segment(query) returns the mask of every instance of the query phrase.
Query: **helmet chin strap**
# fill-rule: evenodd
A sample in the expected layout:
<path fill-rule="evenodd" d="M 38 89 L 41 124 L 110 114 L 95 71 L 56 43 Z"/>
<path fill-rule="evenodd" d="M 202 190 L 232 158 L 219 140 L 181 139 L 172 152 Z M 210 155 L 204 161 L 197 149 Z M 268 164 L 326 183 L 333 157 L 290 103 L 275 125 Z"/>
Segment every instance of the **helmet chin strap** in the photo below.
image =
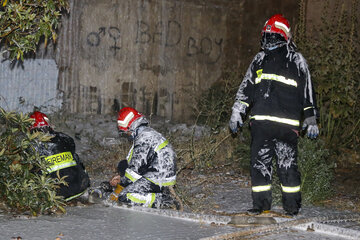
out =
<path fill-rule="evenodd" d="M 278 48 L 278 45 L 275 46 L 267 48 L 269 51 L 270 49 L 270 51 L 275 49 Z"/>
<path fill-rule="evenodd" d="M 267 51 L 271 51 L 276 49 L 285 45 L 287 43 L 282 42 L 284 43 L 280 43 L 275 45 L 271 44 L 267 45 L 265 44 L 262 48 Z"/>

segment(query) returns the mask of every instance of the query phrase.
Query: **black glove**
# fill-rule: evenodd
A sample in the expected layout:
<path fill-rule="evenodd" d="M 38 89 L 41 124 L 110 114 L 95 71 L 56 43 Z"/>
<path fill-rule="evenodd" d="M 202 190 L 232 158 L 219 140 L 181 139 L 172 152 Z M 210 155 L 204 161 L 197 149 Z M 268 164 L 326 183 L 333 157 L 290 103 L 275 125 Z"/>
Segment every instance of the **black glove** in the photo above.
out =
<path fill-rule="evenodd" d="M 128 163 L 127 160 L 123 160 L 119 162 L 117 168 L 120 175 L 122 178 L 125 174 L 125 172 L 128 167 Z"/>

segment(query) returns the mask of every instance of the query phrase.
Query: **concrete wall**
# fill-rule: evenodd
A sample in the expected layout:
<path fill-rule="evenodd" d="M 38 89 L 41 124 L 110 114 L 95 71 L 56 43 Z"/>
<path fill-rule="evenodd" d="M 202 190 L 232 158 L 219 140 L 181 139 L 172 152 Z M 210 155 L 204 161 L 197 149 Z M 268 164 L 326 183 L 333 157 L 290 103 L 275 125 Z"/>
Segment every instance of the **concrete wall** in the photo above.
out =
<path fill-rule="evenodd" d="M 247 67 L 254 55 L 259 50 L 260 32 L 265 20 L 275 13 L 283 13 L 290 21 L 292 25 L 296 24 L 298 9 L 298 0 L 278 0 L 166 0 L 70 0 L 70 13 L 63 16 L 63 22 L 55 51 L 52 55 L 56 63 L 55 69 L 42 64 L 30 67 L 36 69 L 38 75 L 54 83 L 53 78 L 57 78 L 56 91 L 51 92 L 51 97 L 59 100 L 55 106 L 61 106 L 65 111 L 87 113 L 111 113 L 124 106 L 132 106 L 148 115 L 159 115 L 175 121 L 187 122 L 193 115 L 192 109 L 196 104 L 195 98 L 219 79 L 224 69 L 231 68 Z M 15 100 L 24 93 L 19 91 L 7 94 Z M 32 91 L 38 98 L 45 90 Z M 20 78 L 27 79 L 27 71 L 22 71 Z M 33 61 L 40 63 L 40 58 Z M 55 84 L 50 86 L 54 90 Z"/>
<path fill-rule="evenodd" d="M 70 17 L 65 20 L 65 33 L 61 36 L 60 53 L 67 52 L 72 56 L 59 58 L 60 78 L 60 89 L 66 93 L 65 101 L 69 110 L 73 112 L 96 113 L 108 113 L 124 106 L 132 106 L 147 114 L 154 114 L 177 120 L 189 118 L 192 114 L 191 109 L 195 95 L 201 91 L 208 88 L 220 76 L 225 57 L 224 48 L 229 35 L 227 25 L 229 14 L 235 11 L 239 11 L 239 4 L 235 1 L 220 3 L 208 1 L 206 5 L 200 1 L 148 0 L 111 0 L 105 1 L 84 0 L 72 2 Z"/>
<path fill-rule="evenodd" d="M 239 58 L 248 66 L 248 65 L 256 53 L 259 51 L 260 47 L 261 31 L 265 23 L 265 21 L 273 15 L 278 13 L 282 14 L 287 18 L 290 23 L 291 29 L 293 31 L 298 23 L 299 7 L 299 0 L 245 0 L 243 6 L 243 13 L 240 21 L 242 25 L 240 36 L 241 34 L 241 42 L 240 51 L 241 53 Z M 314 0 L 304 0 L 310 2 Z"/>
<path fill-rule="evenodd" d="M 57 91 L 58 77 L 58 70 L 57 65 L 54 59 L 29 59 L 21 64 L 15 64 L 14 66 L 4 59 L 0 58 L 0 106 L 6 110 L 10 111 L 27 112 L 33 111 L 34 107 L 42 108 L 44 111 L 49 112 L 55 111 L 61 108 L 62 104 L 62 97 L 61 93 Z"/>
<path fill-rule="evenodd" d="M 192 109 L 196 104 L 195 98 L 219 79 L 223 70 L 229 68 L 240 68 L 243 72 L 259 49 L 260 32 L 266 19 L 276 13 L 283 13 L 289 20 L 293 31 L 298 21 L 299 5 L 301 1 L 295 0 L 126 0 L 70 0 L 70 13 L 64 15 L 59 37 L 56 46 L 49 45 L 46 50 L 40 46 L 35 58 L 28 59 L 22 64 L 12 65 L 0 56 L 0 106 L 8 110 L 15 110 L 25 112 L 31 111 L 34 106 L 40 107 L 45 111 L 57 110 L 61 108 L 66 111 L 85 113 L 111 113 L 124 106 L 132 106 L 148 115 L 153 114 L 162 116 L 172 120 L 184 122 L 192 119 Z M 317 35 L 316 28 L 321 21 L 322 13 L 327 1 L 317 0 L 303 0 L 306 6 L 307 34 L 311 37 Z M 336 15 L 344 8 L 358 13 L 360 5 L 352 6 L 354 0 L 330 1 L 329 13 L 333 21 L 337 21 Z"/>

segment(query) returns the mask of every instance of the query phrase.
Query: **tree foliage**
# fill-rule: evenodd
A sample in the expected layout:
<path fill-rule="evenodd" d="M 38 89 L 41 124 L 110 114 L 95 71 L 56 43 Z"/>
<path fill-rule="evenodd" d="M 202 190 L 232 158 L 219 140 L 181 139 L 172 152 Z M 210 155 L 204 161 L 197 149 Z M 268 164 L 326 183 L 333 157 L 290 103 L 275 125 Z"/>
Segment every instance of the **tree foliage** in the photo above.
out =
<path fill-rule="evenodd" d="M 56 188 L 61 184 L 65 184 L 64 179 L 57 178 L 55 179 L 45 174 L 49 163 L 34 150 L 34 146 L 37 141 L 48 141 L 50 137 L 40 132 L 30 133 L 29 128 L 32 123 L 32 119 L 25 115 L 12 112 L 7 112 L 0 108 L 0 198 L 0 202 L 5 204 L 11 210 L 21 213 L 29 211 L 33 216 L 59 209 L 64 211 L 63 207 L 64 203 L 62 198 L 56 195 Z"/>
<path fill-rule="evenodd" d="M 326 141 L 326 144 L 332 148 L 338 150 L 342 148 L 358 149 L 360 141 L 360 121 L 357 113 L 360 111 L 359 100 L 360 102 L 360 85 L 359 80 L 360 76 L 359 63 L 358 58 L 360 53 L 358 45 L 359 37 L 356 31 L 358 22 L 356 9 L 359 1 L 353 0 L 351 10 L 347 9 L 344 1 L 333 1 L 336 6 L 331 6 L 329 1 L 325 1 L 320 24 L 314 27 L 311 31 L 307 31 L 305 8 L 305 1 L 303 0 L 300 6 L 300 22 L 297 34 L 295 35 L 297 44 L 302 52 L 307 58 L 310 69 L 317 94 L 317 100 L 320 111 L 320 126 L 321 134 Z"/>
<path fill-rule="evenodd" d="M 199 96 L 196 100 L 197 104 L 193 106 L 193 110 L 198 119 L 198 123 L 208 125 L 214 129 L 216 129 L 227 124 L 230 118 L 231 114 L 231 106 L 233 105 L 236 93 L 243 77 L 241 70 L 237 69 L 224 69 L 220 79 L 216 82 L 206 91 Z"/>
<path fill-rule="evenodd" d="M 43 39 L 46 47 L 49 37 L 55 42 L 57 38 L 56 30 L 59 26 L 59 20 L 61 15 L 61 11 L 68 8 L 68 0 L 0 0 L 0 42 L 2 46 L 5 46 L 5 50 L 9 52 L 9 58 L 11 59 L 24 60 L 24 54 L 32 52 L 35 53 L 37 45 Z"/>

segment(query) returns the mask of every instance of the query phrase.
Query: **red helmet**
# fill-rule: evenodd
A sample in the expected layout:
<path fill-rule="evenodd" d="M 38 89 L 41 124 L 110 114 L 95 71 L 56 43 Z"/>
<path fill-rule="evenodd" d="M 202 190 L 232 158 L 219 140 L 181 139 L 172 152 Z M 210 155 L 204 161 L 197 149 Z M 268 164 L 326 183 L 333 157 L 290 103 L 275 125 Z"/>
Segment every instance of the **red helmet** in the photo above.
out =
<path fill-rule="evenodd" d="M 143 117 L 143 115 L 136 110 L 130 107 L 124 107 L 119 111 L 117 120 L 118 128 L 119 130 L 124 131 L 128 131 L 132 123 L 137 119 L 141 117 Z"/>
<path fill-rule="evenodd" d="M 50 127 L 49 120 L 46 114 L 36 111 L 29 117 L 31 118 L 35 120 L 35 121 L 31 127 L 29 128 L 31 129 L 45 127 L 47 126 Z"/>
<path fill-rule="evenodd" d="M 276 33 L 280 34 L 288 41 L 289 38 L 291 38 L 290 27 L 290 25 L 287 19 L 281 14 L 276 14 L 271 17 L 271 18 L 267 20 L 262 30 L 262 34 L 268 32 L 272 33 Z"/>

